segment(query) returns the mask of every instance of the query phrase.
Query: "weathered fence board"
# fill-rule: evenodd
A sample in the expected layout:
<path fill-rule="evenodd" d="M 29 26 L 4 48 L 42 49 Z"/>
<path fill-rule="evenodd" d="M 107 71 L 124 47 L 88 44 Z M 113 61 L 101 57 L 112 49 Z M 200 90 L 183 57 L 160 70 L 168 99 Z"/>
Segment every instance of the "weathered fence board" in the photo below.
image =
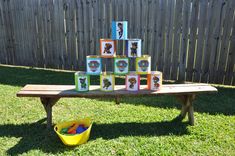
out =
<path fill-rule="evenodd" d="M 214 26 L 212 22 L 212 18 L 214 14 L 213 13 L 214 9 L 215 1 L 210 1 L 208 8 L 208 11 L 206 25 L 205 25 L 207 28 L 205 34 L 205 44 L 204 51 L 205 51 L 204 55 L 204 59 L 202 61 L 202 71 L 203 71 L 201 76 L 201 80 L 202 82 L 206 82 L 208 81 L 209 69 L 209 59 L 211 51 L 211 44 L 212 34 Z"/>
<path fill-rule="evenodd" d="M 203 55 L 204 37 L 206 26 L 205 28 L 206 21 L 207 9 L 208 1 L 206 0 L 200 0 L 199 3 L 199 11 L 198 28 L 197 46 L 195 50 L 196 51 L 195 66 L 195 71 L 193 77 L 193 81 L 197 81 L 196 82 L 200 81 L 201 71 L 201 67 L 202 63 L 201 63 Z"/>
<path fill-rule="evenodd" d="M 210 45 L 211 43 L 211 51 L 209 63 L 209 80 L 210 82 L 214 82 L 215 75 L 216 71 L 215 66 L 216 68 L 216 61 L 218 53 L 219 43 L 221 30 L 222 16 L 224 8 L 224 0 L 218 0 L 216 4 L 215 2 L 214 13 L 214 15 L 212 19 L 213 21 L 212 20 L 214 28 L 214 29 L 212 33 L 212 39 Z M 218 74 L 217 76 L 219 76 Z"/>
<path fill-rule="evenodd" d="M 224 83 L 230 85 L 235 85 L 235 51 L 234 53 L 235 49 L 235 43 L 234 45 L 235 41 L 235 14 L 233 16 L 233 20 L 232 24 L 233 24 L 232 26 L 233 30 L 231 35 L 230 40 L 228 51 L 228 53 L 229 51 L 227 60 L 226 69 L 225 79 Z"/>
<path fill-rule="evenodd" d="M 183 0 L 178 0 L 175 7 L 174 20 L 174 31 L 173 48 L 172 62 L 171 75 L 171 79 L 178 79 L 177 77 L 178 73 L 179 61 L 180 42 L 181 33 L 182 21 L 182 14 Z"/>
<path fill-rule="evenodd" d="M 142 54 L 147 54 L 152 56 L 152 70 L 158 70 L 163 71 L 163 78 L 184 81 L 207 82 L 234 85 L 235 81 L 235 0 L 16 0 L 5 0 L 0 2 L 0 63 L 5 64 L 24 65 L 29 66 L 78 70 L 85 70 L 86 55 L 99 55 L 99 38 L 111 38 L 111 24 L 112 20 L 124 20 L 128 21 L 128 38 L 142 38 Z M 125 45 L 123 41 L 118 41 L 117 48 L 117 54 L 121 55 L 124 51 Z M 111 63 L 112 65 L 107 66 L 107 70 L 113 70 L 113 63 L 112 59 L 106 59 L 105 63 Z M 131 70 L 135 70 L 134 65 L 135 59 L 131 59 Z"/>
<path fill-rule="evenodd" d="M 7 52 L 6 47 L 6 32 L 4 16 L 5 16 L 4 14 L 4 10 L 3 3 L 0 3 L 0 58 L 1 56 L 0 61 L 1 63 L 5 64 L 9 63 L 7 61 L 6 50 Z"/>
<path fill-rule="evenodd" d="M 173 40 L 172 42 L 173 38 L 173 27 L 174 15 L 174 11 L 175 1 L 168 1 L 168 9 L 169 7 L 167 14 L 167 16 L 166 16 L 168 20 L 166 23 L 166 48 L 164 54 L 164 63 L 165 61 L 163 72 L 163 77 L 167 79 L 170 79 L 170 74 L 171 62 L 172 48 Z"/>
<path fill-rule="evenodd" d="M 37 38 L 36 39 L 37 45 L 37 49 L 36 53 L 37 63 L 39 67 L 44 67 L 44 54 L 43 56 L 44 49 L 43 44 L 44 46 L 43 42 L 42 37 L 43 39 L 43 31 L 42 16 L 41 5 L 41 1 L 39 0 L 39 2 L 38 0 L 36 4 L 35 2 L 36 8 L 35 6 L 36 10 L 35 8 L 36 13 L 35 20 L 36 26 L 35 31 L 36 29 L 35 33 Z M 59 43 L 58 45 L 60 45 Z"/>
<path fill-rule="evenodd" d="M 215 79 L 215 83 L 223 83 L 226 70 L 225 72 L 225 69 L 226 63 L 229 51 L 228 52 L 229 46 L 229 42 L 231 30 L 230 29 L 233 23 L 234 9 L 232 3 L 235 3 L 234 1 L 227 1 L 225 4 L 225 13 L 223 19 L 223 30 L 223 34 L 221 34 L 220 54 L 218 57 L 217 70 L 217 71 Z"/>
<path fill-rule="evenodd" d="M 154 29 L 156 29 L 155 25 L 155 21 L 159 21 L 160 20 L 156 14 L 155 16 L 155 11 L 159 10 L 156 8 L 158 8 L 159 4 L 158 0 L 154 1 L 156 0 L 149 0 L 148 2 L 149 12 L 148 19 L 147 24 L 148 22 L 147 29 L 147 46 L 146 53 L 147 53 L 152 56 L 153 56 L 153 53 L 158 53 L 158 52 L 157 48 L 155 51 L 152 50 L 154 46 L 154 44 L 157 44 L 154 41 L 154 40 L 156 37 L 154 31 L 157 31 Z M 156 63 L 154 67 L 154 63 L 153 62 L 151 67 L 154 68 L 156 65 Z M 156 5 L 157 7 L 155 7 Z M 157 20 L 154 20 L 155 19 Z M 157 63 L 157 60 L 156 61 Z"/>
<path fill-rule="evenodd" d="M 189 21 L 189 18 L 190 12 L 188 8 L 190 8 L 190 1 L 186 1 L 188 0 L 184 1 L 182 15 L 182 29 L 181 46 L 180 52 L 179 65 L 179 80 L 185 80 L 186 63 L 187 48 L 188 42 Z"/>
<path fill-rule="evenodd" d="M 84 46 L 84 40 L 82 40 L 83 38 L 83 16 L 81 11 L 82 9 L 81 1 L 80 0 L 76 0 L 76 8 L 77 24 L 76 22 L 77 28 L 77 40 L 78 56 L 78 65 L 82 71 L 83 70 L 85 69 L 84 62 L 85 64 L 84 59 L 84 55 L 85 51 Z M 97 25 L 98 20 L 98 18 L 96 23 Z M 97 6 L 96 8 L 98 8 Z M 97 12 L 96 13 L 97 15 Z M 98 34 L 97 35 L 98 37 Z"/>
<path fill-rule="evenodd" d="M 152 52 L 151 56 L 153 57 L 152 60 L 153 60 L 152 67 L 153 70 L 160 70 L 162 71 L 163 62 L 164 44 L 163 39 L 164 41 L 164 30 L 163 30 L 165 23 L 165 16 L 166 8 L 164 7 L 166 2 L 167 1 L 158 0 L 157 3 L 155 10 L 159 10 L 157 12 L 157 19 L 155 23 L 153 24 L 155 25 L 153 35 L 154 33 L 154 38 L 152 42 L 149 43 L 152 43 L 153 41 L 153 47 L 150 49 Z M 153 49 L 157 49 L 155 50 L 153 52 Z M 155 60 L 157 61 L 154 61 Z"/>
<path fill-rule="evenodd" d="M 192 81 L 192 79 L 194 71 L 194 66 L 195 50 L 197 39 L 197 31 L 198 21 L 199 1 L 197 0 L 193 0 L 191 6 L 192 8 L 190 20 L 190 32 L 189 45 L 188 54 L 187 65 L 187 69 L 186 80 L 191 81 Z"/>

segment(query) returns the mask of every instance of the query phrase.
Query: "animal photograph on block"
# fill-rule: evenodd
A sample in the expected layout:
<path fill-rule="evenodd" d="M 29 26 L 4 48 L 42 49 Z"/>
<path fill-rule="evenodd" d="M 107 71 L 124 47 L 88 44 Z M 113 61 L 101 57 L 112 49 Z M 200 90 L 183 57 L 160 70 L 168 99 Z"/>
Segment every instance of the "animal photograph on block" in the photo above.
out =
<path fill-rule="evenodd" d="M 128 76 L 127 74 L 125 80 L 126 90 L 131 91 L 138 91 L 140 87 L 140 75 L 136 74 L 134 71 L 130 71 L 132 72 L 129 72 Z"/>
<path fill-rule="evenodd" d="M 115 57 L 114 60 L 114 74 L 117 75 L 123 75 L 128 73 L 129 71 L 129 59 L 124 55 L 119 55 Z"/>
<path fill-rule="evenodd" d="M 107 58 L 111 58 L 115 57 L 116 53 L 116 42 L 114 40 L 108 39 L 100 39 L 100 51 L 101 57 Z"/>
<path fill-rule="evenodd" d="M 91 55 L 86 57 L 86 62 L 87 74 L 92 75 L 100 75 L 102 66 L 102 64 L 100 56 L 95 55 Z"/>
<path fill-rule="evenodd" d="M 160 90 L 162 85 L 162 72 L 156 71 L 152 71 L 151 73 L 147 75 L 147 85 L 149 90 L 156 91 Z"/>
<path fill-rule="evenodd" d="M 126 45 L 125 48 L 126 46 L 125 52 L 126 50 L 126 55 L 129 57 L 141 57 L 141 39 L 130 39 L 126 41 Z"/>
<path fill-rule="evenodd" d="M 81 91 L 81 92 L 85 91 L 89 91 L 90 80 L 90 76 L 85 73 L 87 72 L 85 72 L 79 71 L 81 72 L 76 72 L 75 75 L 75 85 L 76 91 Z"/>
<path fill-rule="evenodd" d="M 127 24 L 127 21 L 112 21 L 112 39 L 115 40 L 125 40 L 129 39 L 127 37 L 127 26 L 128 28 Z"/>
<path fill-rule="evenodd" d="M 136 60 L 136 70 L 137 74 L 149 74 L 151 71 L 151 57 L 148 55 L 144 55 L 141 57 L 137 57 Z"/>
<path fill-rule="evenodd" d="M 112 72 L 105 72 L 101 74 L 100 77 L 100 87 L 101 91 L 112 91 L 114 90 L 115 82 L 115 78 Z"/>

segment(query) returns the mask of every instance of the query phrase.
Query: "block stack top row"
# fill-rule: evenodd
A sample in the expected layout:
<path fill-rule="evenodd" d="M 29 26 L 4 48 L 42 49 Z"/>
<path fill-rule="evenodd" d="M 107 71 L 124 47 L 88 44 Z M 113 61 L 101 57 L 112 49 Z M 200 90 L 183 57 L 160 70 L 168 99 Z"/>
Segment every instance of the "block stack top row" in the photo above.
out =
<path fill-rule="evenodd" d="M 119 40 L 124 40 L 125 42 L 125 46 L 126 48 L 124 49 L 125 53 L 123 51 L 122 55 L 124 55 L 128 57 L 141 57 L 141 39 L 128 39 L 127 34 L 128 34 L 127 27 L 128 29 L 127 21 L 113 21 L 112 24 L 112 39 L 100 39 L 100 56 L 103 58 L 111 58 L 116 57 L 116 51 L 117 53 L 116 45 L 116 41 Z"/>

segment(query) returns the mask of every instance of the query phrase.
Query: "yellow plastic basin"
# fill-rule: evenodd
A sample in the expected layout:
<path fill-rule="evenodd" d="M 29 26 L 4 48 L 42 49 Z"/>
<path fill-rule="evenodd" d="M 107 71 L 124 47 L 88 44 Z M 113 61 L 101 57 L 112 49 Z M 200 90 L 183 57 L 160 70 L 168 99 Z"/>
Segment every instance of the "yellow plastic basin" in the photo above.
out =
<path fill-rule="evenodd" d="M 65 145 L 72 146 L 83 144 L 87 142 L 89 138 L 92 125 L 91 120 L 88 118 L 85 119 L 77 120 L 65 122 L 60 123 L 56 125 L 55 124 L 54 130 L 57 134 L 61 140 Z M 82 124 L 86 127 L 88 127 L 88 129 L 83 132 L 79 134 L 71 135 L 61 134 L 60 132 L 62 128 L 66 128 L 74 124 L 75 123 Z"/>

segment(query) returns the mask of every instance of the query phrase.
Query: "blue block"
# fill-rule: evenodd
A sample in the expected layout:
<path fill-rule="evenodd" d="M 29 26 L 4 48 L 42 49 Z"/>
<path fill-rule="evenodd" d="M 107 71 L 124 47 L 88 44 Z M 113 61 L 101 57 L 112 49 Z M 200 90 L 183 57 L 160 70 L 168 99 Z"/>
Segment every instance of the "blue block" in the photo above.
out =
<path fill-rule="evenodd" d="M 135 58 L 136 57 L 141 57 L 141 41 L 142 43 L 141 39 L 127 39 L 129 40 L 125 41 L 126 43 L 125 50 L 126 56 Z"/>
<path fill-rule="evenodd" d="M 128 38 L 128 34 L 127 36 L 128 32 L 127 30 L 128 28 L 127 21 L 112 21 L 112 39 L 115 40 L 127 40 Z"/>
<path fill-rule="evenodd" d="M 80 126 L 76 129 L 76 133 L 79 134 L 85 131 L 84 128 L 85 127 Z"/>

